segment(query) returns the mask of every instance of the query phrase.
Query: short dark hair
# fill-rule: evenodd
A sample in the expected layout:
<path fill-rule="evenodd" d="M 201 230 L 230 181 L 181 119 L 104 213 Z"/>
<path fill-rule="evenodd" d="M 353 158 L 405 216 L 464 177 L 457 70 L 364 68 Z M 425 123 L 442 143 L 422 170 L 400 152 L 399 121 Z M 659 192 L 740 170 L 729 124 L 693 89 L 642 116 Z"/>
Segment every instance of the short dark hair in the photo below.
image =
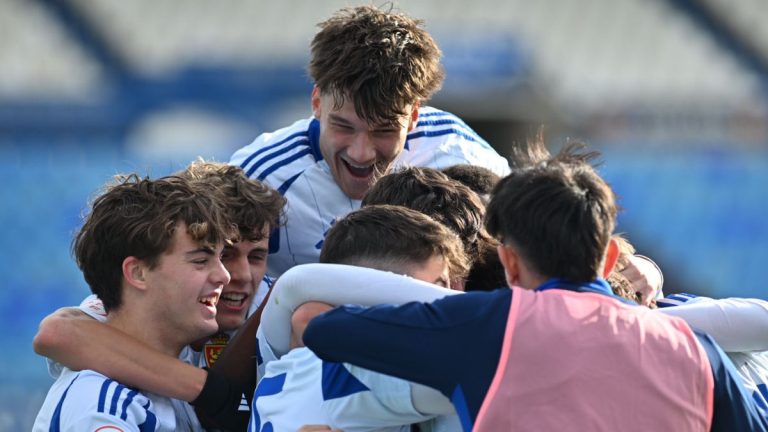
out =
<path fill-rule="evenodd" d="M 170 247 L 174 231 L 180 223 L 186 224 L 187 231 L 194 240 L 204 245 L 220 244 L 237 235 L 221 204 L 214 195 L 179 176 L 169 176 L 153 180 L 132 174 L 117 176 L 92 203 L 90 212 L 73 240 L 73 251 L 76 261 L 92 291 L 101 299 L 107 311 L 118 308 L 122 300 L 122 264 L 125 258 L 133 256 L 143 261 L 151 268 L 157 265 L 160 255 Z"/>
<path fill-rule="evenodd" d="M 486 216 L 487 228 L 501 243 L 512 243 L 528 264 L 541 276 L 562 278 L 574 282 L 587 282 L 599 277 L 605 252 L 614 229 L 617 210 L 614 193 L 608 185 L 595 171 L 589 162 L 598 156 L 598 152 L 584 152 L 585 146 L 579 143 L 570 143 L 557 155 L 547 161 L 517 170 L 501 180 L 492 193 Z"/>
<path fill-rule="evenodd" d="M 452 280 L 463 279 L 468 271 L 468 263 L 458 236 L 446 227 L 420 212 L 400 206 L 388 205 L 370 205 L 357 210 L 336 221 L 327 234 L 323 243 L 319 261 L 323 263 L 349 264 L 405 273 L 409 272 L 414 264 L 419 265 L 436 255 L 442 256 L 447 262 Z"/>
<path fill-rule="evenodd" d="M 501 178 L 498 174 L 483 166 L 467 164 L 458 164 L 442 169 L 442 172 L 450 178 L 460 182 L 468 187 L 476 193 L 480 195 L 488 195 Z"/>
<path fill-rule="evenodd" d="M 240 167 L 218 162 L 206 161 L 199 159 L 190 164 L 180 175 L 192 181 L 211 188 L 213 192 L 218 193 L 231 222 L 237 226 L 240 235 L 239 240 L 261 241 L 263 236 L 261 231 L 265 228 L 269 231 L 278 226 L 282 218 L 284 206 L 286 202 L 285 198 L 276 191 L 258 180 L 248 178 Z"/>
<path fill-rule="evenodd" d="M 338 10 L 330 19 L 318 24 L 320 30 L 315 36 L 311 44 L 311 56 L 308 71 L 321 93 L 333 95 L 335 106 L 340 107 L 346 99 L 352 101 L 357 115 L 370 123 L 393 122 L 405 114 L 405 105 L 426 100 L 441 87 L 444 73 L 440 60 L 442 53 L 429 33 L 422 26 L 424 22 L 392 10 L 386 11 L 374 6 L 360 6 Z"/>
<path fill-rule="evenodd" d="M 478 195 L 461 183 L 448 177 L 437 169 L 422 167 L 407 167 L 386 175 L 379 179 L 363 197 L 362 206 L 377 204 L 401 205 L 425 214 L 454 231 L 462 240 L 467 256 L 472 260 L 477 257 L 479 245 L 482 241 L 492 240 L 485 230 L 483 222 L 485 208 Z"/>

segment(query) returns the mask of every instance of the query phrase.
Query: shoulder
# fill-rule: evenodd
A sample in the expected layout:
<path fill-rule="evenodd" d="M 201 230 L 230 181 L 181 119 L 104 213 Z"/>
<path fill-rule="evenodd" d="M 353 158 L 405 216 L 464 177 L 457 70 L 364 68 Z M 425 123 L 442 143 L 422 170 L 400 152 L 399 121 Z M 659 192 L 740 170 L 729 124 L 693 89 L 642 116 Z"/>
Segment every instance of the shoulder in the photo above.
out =
<path fill-rule="evenodd" d="M 317 136 L 319 132 L 319 125 L 316 120 L 309 118 L 296 121 L 291 125 L 273 132 L 261 134 L 250 144 L 236 151 L 230 159 L 230 164 L 240 166 L 249 177 L 267 181 L 272 186 L 276 188 L 280 187 L 274 180 L 284 181 L 299 173 L 321 159 L 317 142 Z"/>
<path fill-rule="evenodd" d="M 150 400 L 143 394 L 136 390 L 125 386 L 96 372 L 87 370 L 76 373 L 68 373 L 61 378 L 69 381 L 61 395 L 53 418 L 58 424 L 85 427 L 89 425 L 97 425 L 106 426 L 111 424 L 125 426 L 153 425 L 157 424 L 157 418 Z M 153 426 L 147 430 L 154 430 Z"/>
<path fill-rule="evenodd" d="M 421 107 L 419 111 L 419 117 L 415 128 L 408 134 L 404 153 L 399 163 L 418 166 L 425 166 L 439 169 L 458 164 L 471 164 L 483 166 L 503 176 L 509 173 L 508 161 L 497 153 L 494 148 L 481 137 L 459 117 L 449 112 L 430 107 Z"/>

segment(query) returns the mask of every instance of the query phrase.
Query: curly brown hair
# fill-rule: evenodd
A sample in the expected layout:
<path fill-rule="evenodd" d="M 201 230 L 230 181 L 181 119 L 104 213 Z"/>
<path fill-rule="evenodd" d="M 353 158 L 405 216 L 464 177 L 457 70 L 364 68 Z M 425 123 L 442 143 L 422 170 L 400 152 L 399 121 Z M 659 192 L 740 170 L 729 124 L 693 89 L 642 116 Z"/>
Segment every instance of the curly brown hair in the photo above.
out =
<path fill-rule="evenodd" d="M 180 176 L 169 176 L 153 180 L 133 174 L 116 176 L 113 182 L 106 185 L 103 192 L 92 201 L 90 213 L 86 217 L 83 225 L 74 238 L 72 247 L 75 259 L 93 293 L 101 299 L 107 311 L 118 308 L 122 300 L 122 264 L 126 257 L 133 256 L 143 261 L 152 269 L 157 265 L 160 255 L 170 247 L 175 229 L 183 222 L 190 236 L 202 245 L 213 246 L 220 244 L 237 235 L 225 212 L 222 204 L 214 194 Z"/>
<path fill-rule="evenodd" d="M 258 241 L 262 240 L 264 227 L 270 231 L 279 225 L 283 215 L 283 210 L 286 202 L 285 198 L 276 191 L 260 181 L 248 178 L 242 168 L 223 163 L 207 161 L 199 159 L 190 164 L 180 175 L 194 182 L 198 182 L 204 187 L 208 187 L 214 192 L 219 194 L 225 210 L 230 221 L 237 226 L 240 236 L 231 240 L 238 241 L 243 240 Z"/>
<path fill-rule="evenodd" d="M 321 93 L 333 95 L 335 108 L 340 108 L 346 100 L 352 101 L 357 115 L 372 124 L 396 122 L 398 118 L 406 114 L 407 105 L 426 100 L 441 87 L 445 75 L 440 60 L 442 53 L 431 36 L 423 27 L 423 22 L 392 10 L 385 11 L 372 5 L 341 9 L 329 19 L 319 24 L 320 30 L 315 36 L 311 44 L 311 57 L 308 68 L 308 73 Z"/>

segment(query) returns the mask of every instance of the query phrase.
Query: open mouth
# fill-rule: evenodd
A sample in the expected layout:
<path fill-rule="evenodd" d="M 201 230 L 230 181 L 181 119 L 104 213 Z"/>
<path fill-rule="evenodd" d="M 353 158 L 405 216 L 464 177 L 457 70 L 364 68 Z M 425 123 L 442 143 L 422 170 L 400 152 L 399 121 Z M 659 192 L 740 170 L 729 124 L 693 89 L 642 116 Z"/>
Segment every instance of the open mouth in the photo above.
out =
<path fill-rule="evenodd" d="M 354 177 L 363 178 L 367 178 L 373 173 L 374 169 L 374 164 L 369 164 L 361 166 L 353 164 L 343 159 L 342 161 L 350 173 Z"/>
<path fill-rule="evenodd" d="M 198 302 L 206 306 L 213 308 L 215 308 L 219 300 L 219 293 L 215 293 L 208 296 L 200 297 L 198 298 Z"/>
<path fill-rule="evenodd" d="M 248 296 L 248 295 L 244 293 L 239 293 L 231 292 L 222 294 L 220 298 L 220 304 L 223 306 L 235 309 L 239 309 L 243 307 Z"/>

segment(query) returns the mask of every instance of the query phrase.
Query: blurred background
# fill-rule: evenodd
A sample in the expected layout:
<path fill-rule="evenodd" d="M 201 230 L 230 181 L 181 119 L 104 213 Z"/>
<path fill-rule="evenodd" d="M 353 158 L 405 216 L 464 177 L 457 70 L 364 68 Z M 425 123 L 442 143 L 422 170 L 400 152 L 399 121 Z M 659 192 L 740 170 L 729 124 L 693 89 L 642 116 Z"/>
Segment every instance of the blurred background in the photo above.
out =
<path fill-rule="evenodd" d="M 763 0 L 472 0 L 403 0 L 395 6 L 424 21 L 443 49 L 448 80 L 430 104 L 459 114 L 502 153 L 532 137 L 541 125 L 553 151 L 569 139 L 580 139 L 603 152 L 601 171 L 619 193 L 624 210 L 618 226 L 644 255 L 652 256 L 665 271 L 665 293 L 690 292 L 703 295 L 767 297 L 760 281 L 768 264 L 768 28 L 768 9 Z M 70 256 L 70 240 L 90 197 L 112 174 L 135 171 L 156 177 L 181 168 L 197 156 L 227 161 L 232 152 L 259 135 L 310 115 L 309 96 L 312 84 L 305 73 L 309 43 L 319 22 L 351 1 L 141 0 L 0 0 L 0 222 L 2 226 L 0 319 L 8 342 L 0 361 L 0 431 L 28 430 L 51 382 L 42 359 L 34 354 L 30 344 L 40 319 L 58 307 L 77 304 L 89 292 Z"/>

